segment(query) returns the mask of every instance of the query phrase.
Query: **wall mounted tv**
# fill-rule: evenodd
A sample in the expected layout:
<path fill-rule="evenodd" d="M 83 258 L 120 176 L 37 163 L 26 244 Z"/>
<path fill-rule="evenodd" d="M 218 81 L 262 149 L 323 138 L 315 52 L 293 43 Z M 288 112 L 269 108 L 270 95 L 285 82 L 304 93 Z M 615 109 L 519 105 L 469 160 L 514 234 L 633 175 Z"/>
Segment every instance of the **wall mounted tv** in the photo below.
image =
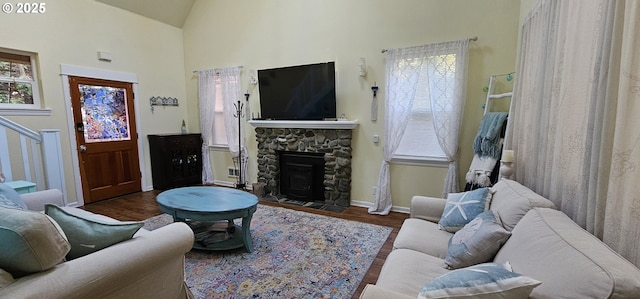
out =
<path fill-rule="evenodd" d="M 322 120 L 326 118 L 336 118 L 335 62 L 330 62 L 322 63 L 258 70 L 259 91 L 260 95 L 261 119 L 282 120 Z"/>

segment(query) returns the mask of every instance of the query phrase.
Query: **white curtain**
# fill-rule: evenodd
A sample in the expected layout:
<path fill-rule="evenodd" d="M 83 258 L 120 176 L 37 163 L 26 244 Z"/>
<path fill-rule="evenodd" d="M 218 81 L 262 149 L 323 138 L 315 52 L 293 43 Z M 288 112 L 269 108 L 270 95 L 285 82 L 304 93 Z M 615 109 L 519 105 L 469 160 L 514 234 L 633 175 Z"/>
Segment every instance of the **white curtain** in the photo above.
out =
<path fill-rule="evenodd" d="M 224 102 L 224 114 L 227 142 L 231 153 L 234 158 L 238 158 L 242 149 L 242 163 L 241 176 L 239 179 L 240 184 L 246 182 L 246 177 L 248 166 L 247 150 L 245 144 L 244 136 L 241 136 L 242 129 L 237 126 L 244 124 L 243 116 L 238 114 L 236 107 L 239 105 L 244 105 L 245 103 L 241 90 L 240 81 L 240 77 L 241 67 L 237 66 L 218 69 L 218 75 L 221 83 L 222 93 L 222 99 Z M 243 114 L 246 107 L 243 106 Z"/>
<path fill-rule="evenodd" d="M 468 40 L 443 43 L 388 50 L 386 58 L 386 99 L 383 159 L 379 174 L 378 189 L 374 203 L 367 211 L 372 214 L 388 215 L 392 207 L 390 179 L 390 162 L 401 141 L 411 114 L 413 102 L 420 82 L 428 81 L 431 104 L 438 139 L 450 162 L 450 172 L 447 178 L 447 184 L 457 184 L 457 171 L 451 175 L 451 169 L 456 169 L 458 134 L 462 108 L 463 105 L 456 100 L 452 102 L 450 97 L 442 97 L 443 93 L 448 85 L 444 82 L 436 83 L 434 72 L 455 73 L 456 64 L 453 69 L 435 56 L 458 53 L 459 48 L 464 48 L 462 58 L 466 61 L 459 67 L 466 67 Z M 461 79 L 460 83 L 464 83 L 464 78 L 459 78 L 455 75 L 452 80 Z M 464 87 L 461 94 L 456 88 L 456 96 L 463 96 Z M 442 73 L 438 75 L 439 80 L 445 77 Z M 453 183 L 449 181 L 451 177 L 455 178 Z M 437 119 L 434 114 L 442 114 Z M 455 123 L 454 127 L 449 126 Z"/>
<path fill-rule="evenodd" d="M 640 189 L 638 185 L 640 158 L 638 147 L 640 140 L 640 101 L 640 61 L 637 50 L 640 45 L 640 32 L 637 28 L 640 15 L 637 1 L 592 0 L 588 1 L 563 1 L 541 0 L 523 23 L 515 86 L 506 147 L 516 151 L 515 178 L 551 200 L 577 223 L 601 239 L 636 265 L 640 265 L 640 202 L 635 199 Z"/>
<path fill-rule="evenodd" d="M 433 45 L 431 51 L 430 64 L 436 67 L 429 68 L 429 92 L 434 129 L 440 146 L 449 161 L 448 172 L 443 190 L 443 198 L 447 198 L 448 193 L 454 193 L 459 191 L 458 180 L 458 163 L 459 135 L 464 108 L 466 80 L 468 61 L 468 39 Z M 451 55 L 455 55 L 455 63 L 436 55 Z"/>
<path fill-rule="evenodd" d="M 215 109 L 216 93 L 216 84 L 215 82 L 216 70 L 203 70 L 199 72 L 199 83 L 198 87 L 199 105 L 200 119 L 201 135 L 203 140 L 202 149 L 202 184 L 214 184 L 214 177 L 211 164 L 208 146 L 212 143 L 213 133 L 213 117 Z"/>
<path fill-rule="evenodd" d="M 640 201 L 637 197 L 640 191 L 640 134 L 640 51 L 640 1 L 629 0 L 620 2 L 616 8 L 616 34 L 613 47 L 620 45 L 619 59 L 612 70 L 618 75 L 619 81 L 613 86 L 617 92 L 617 108 L 615 112 L 612 155 L 611 160 L 604 221 L 603 238 L 604 242 L 636 265 L 640 267 Z"/>

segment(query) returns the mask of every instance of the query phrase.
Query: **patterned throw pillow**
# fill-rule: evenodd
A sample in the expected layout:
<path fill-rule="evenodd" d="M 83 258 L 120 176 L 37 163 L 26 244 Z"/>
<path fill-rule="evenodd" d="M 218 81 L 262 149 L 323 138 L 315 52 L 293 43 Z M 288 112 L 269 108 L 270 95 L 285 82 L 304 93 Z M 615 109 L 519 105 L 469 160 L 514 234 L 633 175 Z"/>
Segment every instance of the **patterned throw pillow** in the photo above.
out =
<path fill-rule="evenodd" d="M 490 204 L 492 195 L 489 188 L 481 188 L 476 190 L 459 193 L 449 193 L 447 198 L 446 205 L 441 218 L 438 224 L 439 229 L 454 233 L 459 230 L 472 220 L 479 214 L 487 210 Z"/>
<path fill-rule="evenodd" d="M 8 185 L 0 182 L 0 206 L 22 210 L 27 210 L 27 206 L 22 200 L 19 194 L 12 188 Z"/>
<path fill-rule="evenodd" d="M 527 298 L 534 288 L 542 283 L 541 282 L 531 278 L 509 271 L 504 265 L 496 263 L 485 263 L 452 271 L 436 278 L 422 287 L 418 295 L 418 299 L 435 298 L 508 298 L 512 299 Z"/>
<path fill-rule="evenodd" d="M 494 211 L 488 210 L 479 215 L 457 232 L 454 235 L 450 240 L 444 263 L 448 269 L 456 269 L 474 265 L 492 260 L 500 248 L 507 240 L 511 234 L 501 224 Z"/>
<path fill-rule="evenodd" d="M 107 247 L 132 238 L 135 233 L 143 226 L 144 222 L 123 222 L 109 223 L 103 222 L 93 219 L 86 219 L 69 213 L 57 206 L 48 203 L 45 207 L 45 213 L 55 220 L 65 233 L 71 245 L 71 249 L 66 256 L 68 260 L 74 259 L 100 250 Z"/>

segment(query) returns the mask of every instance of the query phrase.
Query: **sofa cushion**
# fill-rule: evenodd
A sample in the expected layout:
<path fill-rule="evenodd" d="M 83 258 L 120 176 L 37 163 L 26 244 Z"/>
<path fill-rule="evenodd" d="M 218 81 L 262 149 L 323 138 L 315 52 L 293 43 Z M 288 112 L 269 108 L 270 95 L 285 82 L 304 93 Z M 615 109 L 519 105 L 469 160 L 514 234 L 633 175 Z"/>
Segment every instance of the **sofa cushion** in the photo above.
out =
<path fill-rule="evenodd" d="M 0 182 L 0 206 L 23 210 L 27 210 L 27 206 L 16 191 L 8 185 Z"/>
<path fill-rule="evenodd" d="M 522 217 L 531 209 L 535 207 L 551 208 L 556 209 L 555 205 L 549 200 L 537 194 L 528 188 L 515 181 L 502 179 L 492 187 L 493 195 L 491 202 L 490 209 L 497 212 L 503 225 L 507 230 L 511 231 Z"/>
<path fill-rule="evenodd" d="M 395 249 L 387 257 L 379 275 L 376 285 L 400 293 L 416 298 L 421 286 L 439 276 L 447 273 L 451 271 L 442 267 L 443 260 L 430 255 L 407 249 Z"/>
<path fill-rule="evenodd" d="M 510 262 L 514 271 L 541 281 L 541 285 L 532 292 L 531 296 L 537 298 L 636 298 L 640 292 L 640 270 L 619 255 L 594 236 L 580 227 L 561 211 L 545 208 L 534 208 L 526 214 L 512 231 L 512 235 L 496 255 L 494 261 L 499 263 Z"/>
<path fill-rule="evenodd" d="M 448 246 L 447 244 L 449 240 L 453 235 L 452 233 L 438 229 L 437 223 L 415 218 L 408 218 L 403 223 L 394 242 L 394 249 L 409 249 L 414 250 L 440 258 L 444 258 L 446 254 Z"/>
<path fill-rule="evenodd" d="M 0 267 L 10 273 L 17 278 L 32 273 L 43 271 L 53 267 L 64 260 L 65 255 L 69 252 L 70 246 L 63 233 L 51 218 L 41 213 L 32 211 L 26 211 L 10 208 L 0 207 L 0 252 Z"/>
<path fill-rule="evenodd" d="M 434 279 L 423 286 L 420 290 L 418 297 L 419 299 L 434 298 L 509 298 L 513 299 L 524 298 L 528 298 L 531 292 L 540 282 L 525 276 L 512 272 L 504 267 L 504 265 L 495 263 L 485 263 L 452 271 Z"/>
<path fill-rule="evenodd" d="M 494 211 L 489 210 L 482 213 L 475 218 L 452 237 L 447 244 L 449 244 L 444 263 L 450 269 L 456 269 L 491 261 L 500 248 L 509 237 L 510 233 L 503 228 Z"/>
<path fill-rule="evenodd" d="M 454 232 L 458 231 L 478 215 L 488 209 L 492 196 L 489 188 L 481 188 L 471 191 L 456 193 L 449 193 L 447 199 L 445 207 L 440 220 L 438 223 L 440 229 L 450 232 Z"/>
<path fill-rule="evenodd" d="M 116 223 L 108 222 L 101 222 L 94 219 L 90 219 L 84 218 L 74 215 L 55 205 L 47 204 L 45 207 L 45 213 L 53 218 L 60 226 L 67 236 L 71 245 L 71 249 L 67 255 L 67 259 L 74 259 L 102 249 L 112 245 L 130 239 L 143 226 L 143 222 L 120 222 Z"/>

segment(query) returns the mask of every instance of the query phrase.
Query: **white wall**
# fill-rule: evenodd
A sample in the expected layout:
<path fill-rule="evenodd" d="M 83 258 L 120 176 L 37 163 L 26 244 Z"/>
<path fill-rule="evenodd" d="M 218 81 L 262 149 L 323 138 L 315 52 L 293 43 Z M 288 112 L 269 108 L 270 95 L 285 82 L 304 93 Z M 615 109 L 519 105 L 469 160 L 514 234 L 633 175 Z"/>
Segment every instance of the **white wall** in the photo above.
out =
<path fill-rule="evenodd" d="M 51 116 L 13 116 L 7 117 L 35 130 L 52 128 L 61 130 L 63 158 L 65 166 L 65 178 L 70 204 L 77 201 L 76 187 L 71 162 L 72 155 L 76 155 L 76 150 L 70 148 L 69 138 L 74 138 L 68 131 L 67 119 L 72 116 L 66 109 L 66 101 L 63 97 L 62 83 L 60 73 L 60 63 L 136 74 L 139 82 L 139 93 L 136 97 L 136 104 L 140 111 L 140 117 L 137 121 L 142 125 L 138 136 L 144 140 L 145 147 L 142 151 L 146 168 L 145 176 L 151 184 L 150 166 L 146 135 L 153 133 L 179 133 L 182 118 L 190 122 L 187 112 L 185 82 L 185 74 L 182 30 L 138 15 L 91 0 L 57 0 L 46 2 L 46 12 L 38 15 L 2 14 L 0 21 L 0 47 L 20 50 L 38 53 L 43 106 L 53 109 Z M 156 108 L 155 113 L 150 112 L 149 98 L 153 96 L 177 97 L 180 101 L 180 107 Z M 114 60 L 110 63 L 97 60 L 97 51 L 111 52 Z"/>
<path fill-rule="evenodd" d="M 338 113 L 361 122 L 353 137 L 353 164 L 352 201 L 372 202 L 372 187 L 376 185 L 382 154 L 382 143 L 374 144 L 371 139 L 374 134 L 383 135 L 384 119 L 384 81 L 385 57 L 379 50 L 454 40 L 478 36 L 478 41 L 471 43 L 467 97 L 461 140 L 460 184 L 473 156 L 471 148 L 481 117 L 485 94 L 482 90 L 491 74 L 507 73 L 514 70 L 520 8 L 519 1 L 505 0 L 395 0 L 327 0 L 323 1 L 290 0 L 251 1 L 197 0 L 183 29 L 184 41 L 186 86 L 189 113 L 193 118 L 189 125 L 191 130 L 198 130 L 197 77 L 192 74 L 192 70 L 240 65 L 244 66 L 242 89 L 250 92 L 251 111 L 259 111 L 259 97 L 257 87 L 249 85 L 249 75 L 259 69 L 336 60 Z M 409 207 L 411 195 L 440 196 L 447 168 L 395 165 L 392 168 L 392 192 L 394 206 Z M 245 131 L 251 155 L 249 177 L 254 183 L 257 175 L 255 134 L 252 127 L 248 126 Z M 370 88 L 375 82 L 381 87 L 379 95 L 380 106 L 378 122 L 369 121 L 371 94 Z M 217 179 L 226 180 L 226 167 L 232 164 L 227 154 L 216 153 L 213 163 L 219 171 L 214 172 Z M 369 65 L 367 78 L 361 78 L 358 73 L 359 57 L 364 57 Z"/>

